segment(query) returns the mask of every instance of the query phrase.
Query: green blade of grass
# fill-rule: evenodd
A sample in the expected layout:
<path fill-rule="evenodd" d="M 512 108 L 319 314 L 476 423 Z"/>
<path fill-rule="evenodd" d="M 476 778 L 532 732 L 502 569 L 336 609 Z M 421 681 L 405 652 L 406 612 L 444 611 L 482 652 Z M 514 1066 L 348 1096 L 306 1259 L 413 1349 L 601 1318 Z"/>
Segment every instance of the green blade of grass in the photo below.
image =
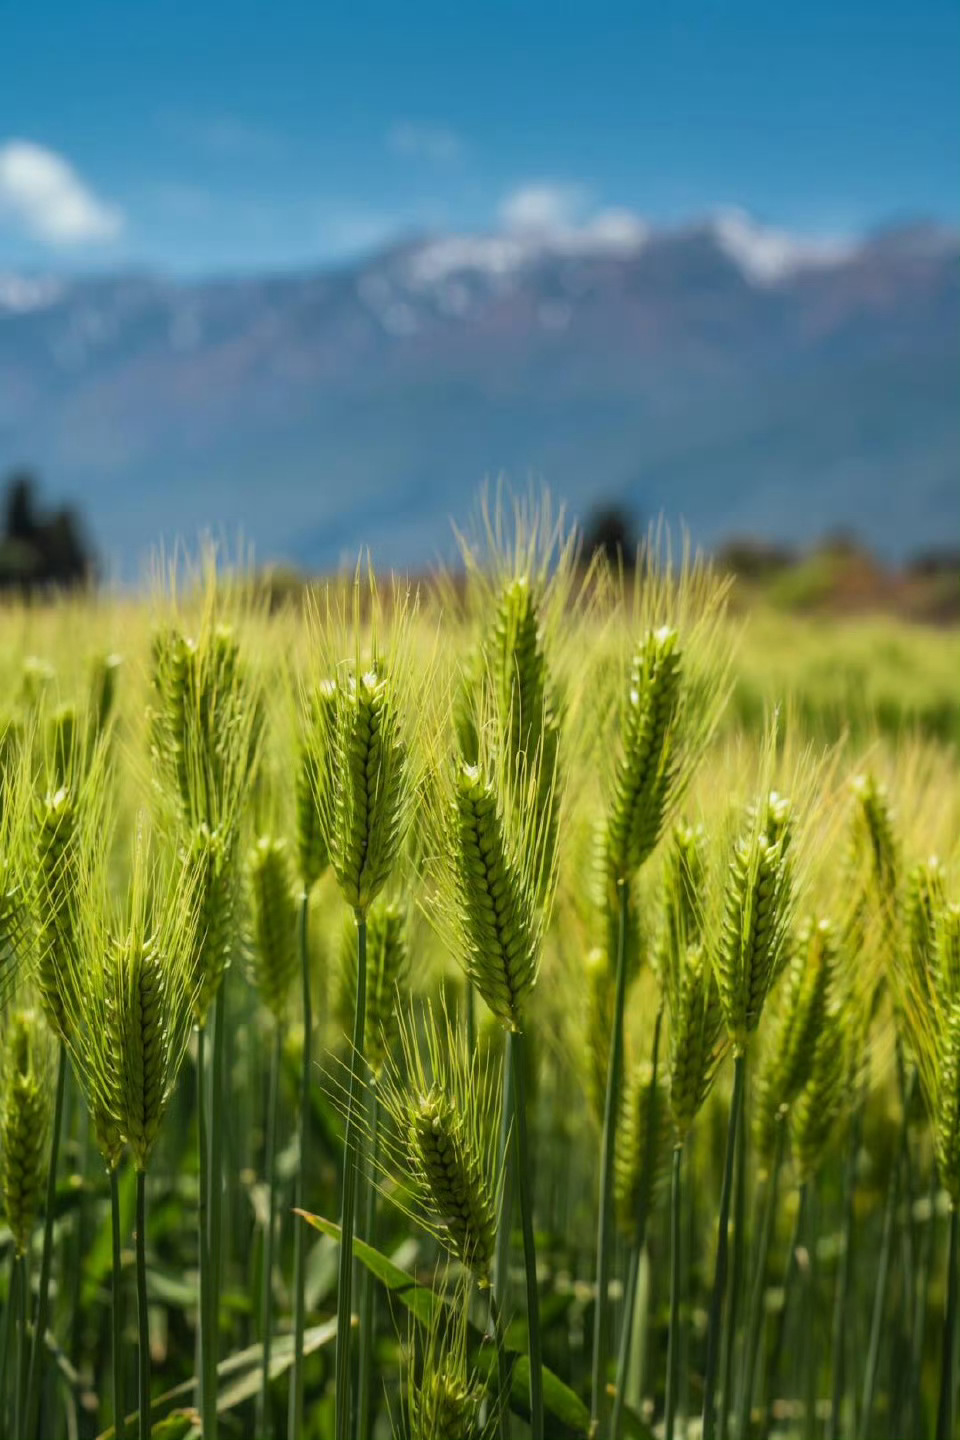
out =
<path fill-rule="evenodd" d="M 429 1287 L 421 1284 L 377 1250 L 355 1237 L 352 1254 L 423 1324 L 428 1325 L 440 1306 L 446 1306 L 444 1298 Z M 543 1391 L 544 1409 L 551 1422 L 549 1432 L 552 1440 L 588 1436 L 590 1421 L 589 1411 L 583 1401 L 550 1370 L 543 1367 Z M 523 1350 L 514 1350 L 515 1357 L 509 1401 L 511 1410 L 522 1418 L 529 1420 L 529 1358 Z M 488 1385 L 497 1387 L 497 1363 L 493 1348 L 478 1329 L 471 1324 L 469 1334 L 472 1352 L 471 1360 Z M 335 1241 L 340 1241 L 340 1226 L 324 1218 L 298 1209 L 298 1214 L 312 1227 Z M 630 1417 L 624 1431 L 636 1440 L 650 1440 L 652 1433 Z"/>

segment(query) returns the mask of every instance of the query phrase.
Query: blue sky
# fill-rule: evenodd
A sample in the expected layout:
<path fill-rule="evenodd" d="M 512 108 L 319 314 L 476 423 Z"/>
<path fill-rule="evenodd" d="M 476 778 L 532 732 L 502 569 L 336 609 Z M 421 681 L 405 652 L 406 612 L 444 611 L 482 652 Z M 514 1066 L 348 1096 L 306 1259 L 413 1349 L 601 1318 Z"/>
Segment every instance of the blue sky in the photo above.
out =
<path fill-rule="evenodd" d="M 0 268 L 75 269 L 137 263 L 184 273 L 297 265 L 347 256 L 416 229 L 491 228 L 532 210 L 557 221 L 621 207 L 654 222 L 682 219 L 722 205 L 739 205 L 767 223 L 834 237 L 906 216 L 960 217 L 960 105 L 957 94 L 960 10 L 955 0 L 811 0 L 788 6 L 732 0 L 457 5 L 449 3 L 263 3 L 40 0 L 34 6 L 8 1 L 0 6 Z"/>

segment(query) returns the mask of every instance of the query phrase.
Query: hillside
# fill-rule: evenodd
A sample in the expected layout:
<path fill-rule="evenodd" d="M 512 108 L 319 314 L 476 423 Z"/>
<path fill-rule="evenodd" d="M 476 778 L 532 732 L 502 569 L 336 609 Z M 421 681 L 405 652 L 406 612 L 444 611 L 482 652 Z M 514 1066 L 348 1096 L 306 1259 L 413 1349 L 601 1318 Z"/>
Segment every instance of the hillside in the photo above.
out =
<path fill-rule="evenodd" d="M 486 475 L 541 476 L 580 513 L 602 498 L 686 518 L 702 542 L 746 532 L 803 545 L 827 529 L 852 528 L 884 557 L 893 559 L 958 532 L 960 238 L 932 225 L 889 231 L 848 246 L 808 246 L 732 214 L 664 232 L 631 225 L 572 237 L 499 235 L 420 237 L 341 270 L 185 282 L 145 274 L 64 279 L 0 274 L 0 469 L 27 461 L 79 502 L 108 557 L 126 574 L 155 539 L 210 526 L 231 536 L 241 530 L 262 557 L 321 567 L 368 540 L 384 562 L 423 564 L 449 545 L 449 516 L 462 517 Z"/>

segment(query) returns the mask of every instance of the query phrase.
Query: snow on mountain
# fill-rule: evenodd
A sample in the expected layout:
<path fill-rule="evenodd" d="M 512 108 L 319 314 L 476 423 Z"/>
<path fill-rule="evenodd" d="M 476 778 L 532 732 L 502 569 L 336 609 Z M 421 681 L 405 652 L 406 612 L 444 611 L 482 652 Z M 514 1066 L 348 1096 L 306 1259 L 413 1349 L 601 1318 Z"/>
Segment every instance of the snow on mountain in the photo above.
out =
<path fill-rule="evenodd" d="M 779 229 L 761 226 L 742 210 L 732 208 L 719 211 L 707 224 L 725 254 L 738 265 L 746 279 L 761 285 L 774 284 L 805 269 L 829 268 L 843 263 L 856 253 L 858 242 L 847 239 L 829 239 L 801 237 Z"/>
<path fill-rule="evenodd" d="M 575 507 L 620 496 L 647 512 L 683 515 L 704 540 L 746 529 L 792 541 L 848 525 L 886 553 L 899 553 L 960 525 L 960 411 L 956 405 L 960 319 L 960 239 L 945 227 L 913 224 L 855 240 L 826 241 L 764 227 L 737 211 L 723 211 L 685 225 L 651 228 L 630 212 L 554 214 L 529 204 L 521 220 L 497 233 L 425 236 L 334 268 L 200 280 L 129 274 L 60 278 L 0 273 L 0 472 L 17 463 L 34 463 L 58 492 L 81 497 L 94 531 L 122 569 L 161 533 L 237 525 L 266 553 L 323 564 L 361 537 L 378 541 L 390 558 L 418 563 L 446 541 L 448 514 L 463 514 L 484 475 L 542 476 Z M 399 549 L 400 523 L 420 550 Z M 384 535 L 369 536 L 369 515 L 378 516 Z"/>

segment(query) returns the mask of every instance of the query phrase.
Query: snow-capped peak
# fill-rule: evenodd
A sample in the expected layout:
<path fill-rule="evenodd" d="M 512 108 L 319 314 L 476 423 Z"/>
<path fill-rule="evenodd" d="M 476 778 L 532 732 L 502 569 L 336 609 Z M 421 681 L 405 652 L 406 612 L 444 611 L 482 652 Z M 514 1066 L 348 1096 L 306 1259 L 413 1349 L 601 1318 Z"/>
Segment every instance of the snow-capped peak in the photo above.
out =
<path fill-rule="evenodd" d="M 639 253 L 649 238 L 649 227 L 629 210 L 612 209 L 599 212 L 581 224 L 535 225 L 484 234 L 456 234 L 428 240 L 416 249 L 408 262 L 408 277 L 413 286 L 427 286 L 443 282 L 455 274 L 471 271 L 495 279 L 504 279 L 526 266 L 551 255 L 571 257 L 626 257 Z"/>
<path fill-rule="evenodd" d="M 765 285 L 773 284 L 803 269 L 828 268 L 849 258 L 857 247 L 855 242 L 845 239 L 802 237 L 783 230 L 762 226 L 743 211 L 735 208 L 727 208 L 714 215 L 708 225 L 722 251 L 737 265 L 748 280 Z"/>

